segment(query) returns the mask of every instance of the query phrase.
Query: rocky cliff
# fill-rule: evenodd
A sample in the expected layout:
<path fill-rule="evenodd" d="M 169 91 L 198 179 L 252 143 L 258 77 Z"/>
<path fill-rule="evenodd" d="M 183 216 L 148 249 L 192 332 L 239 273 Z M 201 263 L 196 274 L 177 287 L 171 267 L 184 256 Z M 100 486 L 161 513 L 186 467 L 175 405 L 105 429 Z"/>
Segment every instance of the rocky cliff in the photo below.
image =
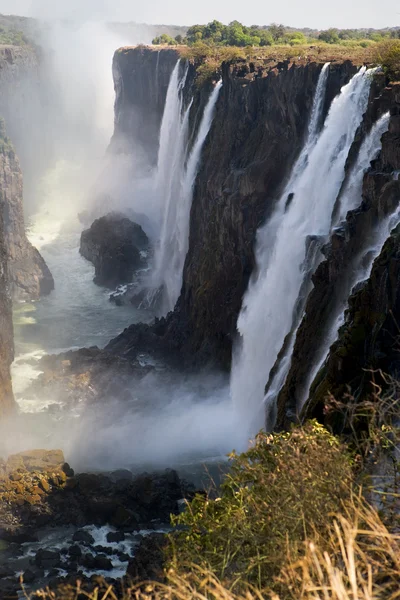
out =
<path fill-rule="evenodd" d="M 151 163 L 156 162 L 160 126 L 171 73 L 174 68 L 179 57 L 175 49 L 165 49 L 161 51 L 152 50 L 143 46 L 120 48 L 115 54 L 113 62 L 113 74 L 116 97 L 115 104 L 115 129 L 110 148 L 115 152 L 137 151 L 140 147 L 146 154 Z"/>
<path fill-rule="evenodd" d="M 23 207 L 23 185 L 21 169 L 18 158 L 10 141 L 5 132 L 4 122 L 0 122 L 0 206 L 2 210 L 6 249 L 8 257 L 8 271 L 11 296 L 16 300 L 37 300 L 40 296 L 48 294 L 54 289 L 54 283 L 51 273 L 37 249 L 33 247 L 26 237 Z"/>
<path fill-rule="evenodd" d="M 4 220 L 3 211 L 0 210 L 0 419 L 11 412 L 15 409 L 11 381 L 10 368 L 14 355 L 13 336 L 12 313 L 12 306 L 8 280 L 8 257 L 4 232 Z"/>
<path fill-rule="evenodd" d="M 217 104 L 214 121 L 203 149 L 201 165 L 196 181 L 191 213 L 189 248 L 185 264 L 182 291 L 175 310 L 157 330 L 158 339 L 176 347 L 192 360 L 210 361 L 229 366 L 233 338 L 244 292 L 254 267 L 254 243 L 257 229 L 270 213 L 302 145 L 318 78 L 322 65 L 315 62 L 298 63 L 263 61 L 259 64 L 247 63 L 223 64 L 218 75 L 222 77 L 223 85 Z M 114 65 L 117 95 L 114 140 L 123 134 L 133 142 L 132 135 L 146 131 L 155 132 L 160 122 L 169 77 L 178 57 L 175 50 L 161 50 L 159 54 L 150 48 L 122 49 L 115 54 Z M 326 101 L 326 111 L 332 99 L 355 72 L 356 67 L 348 61 L 343 63 L 331 63 Z M 209 81 L 195 86 L 196 70 L 191 64 L 185 88 L 186 95 L 194 94 L 191 116 L 191 132 L 196 125 L 196 118 L 209 93 Z M 137 331 L 132 327 L 109 346 L 123 353 Z M 154 123 L 149 130 L 143 116 L 148 109 Z M 143 122 L 140 128 L 136 120 L 138 114 Z"/>
<path fill-rule="evenodd" d="M 373 379 L 382 384 L 379 370 L 398 379 L 400 371 L 400 365 L 398 349 L 400 306 L 400 232 L 398 224 L 374 262 L 369 277 L 355 288 L 350 296 L 344 324 L 339 331 L 338 339 L 332 346 L 328 357 L 312 385 L 309 399 L 303 412 L 304 416 L 316 415 L 322 417 L 325 398 L 329 392 L 341 401 L 348 392 L 357 399 L 372 391 L 370 383 Z M 303 326 L 309 331 L 304 335 L 313 335 L 309 317 L 315 309 L 315 304 L 322 301 L 321 291 L 323 287 L 331 289 L 331 282 L 344 269 L 338 265 L 348 260 L 349 254 L 357 255 L 355 251 L 370 234 L 372 225 L 384 219 L 385 215 L 395 212 L 400 200 L 400 182 L 395 174 L 400 168 L 400 84 L 393 84 L 384 89 L 379 101 L 384 109 L 390 108 L 389 131 L 382 136 L 382 152 L 363 179 L 363 203 L 359 210 L 349 213 L 346 220 L 347 235 L 334 238 L 327 258 L 316 273 L 314 290 Z M 281 399 L 281 422 L 285 423 L 283 397 Z M 393 220 L 393 226 L 399 221 L 398 217 Z"/>

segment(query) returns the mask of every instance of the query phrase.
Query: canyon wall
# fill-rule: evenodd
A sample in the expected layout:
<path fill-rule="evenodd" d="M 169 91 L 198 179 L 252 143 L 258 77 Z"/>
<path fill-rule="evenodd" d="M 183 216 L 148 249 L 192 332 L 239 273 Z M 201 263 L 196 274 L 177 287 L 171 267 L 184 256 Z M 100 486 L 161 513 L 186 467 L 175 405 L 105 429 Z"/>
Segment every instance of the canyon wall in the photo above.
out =
<path fill-rule="evenodd" d="M 11 296 L 15 301 L 38 300 L 40 296 L 49 294 L 54 288 L 53 278 L 45 262 L 36 248 L 28 241 L 25 231 L 23 200 L 23 179 L 19 161 L 12 144 L 6 134 L 4 121 L 0 121 L 0 205 L 3 215 L 5 242 L 8 258 L 8 271 Z"/>
<path fill-rule="evenodd" d="M 8 279 L 8 257 L 4 232 L 4 218 L 3 211 L 0 209 L 0 418 L 10 413 L 15 409 L 15 405 L 11 382 L 10 367 L 14 357 L 13 333 L 12 314 L 12 305 Z"/>
<path fill-rule="evenodd" d="M 157 158 L 158 142 L 159 133 L 170 77 L 178 58 L 178 53 L 174 50 L 165 49 L 161 51 L 151 50 L 143 46 L 120 48 L 115 54 L 113 62 L 113 74 L 116 97 L 115 104 L 115 128 L 110 147 L 113 152 L 124 152 L 137 151 L 139 145 L 146 154 L 150 162 L 154 164 Z"/>
<path fill-rule="evenodd" d="M 0 417 L 12 412 L 16 407 L 13 396 L 10 372 L 10 366 L 14 358 L 12 312 L 12 300 L 37 300 L 40 295 L 49 293 L 54 286 L 53 278 L 39 253 L 28 241 L 25 233 L 22 174 L 19 160 L 10 139 L 6 133 L 5 120 L 8 126 L 8 133 L 12 132 L 22 153 L 27 157 L 29 152 L 39 156 L 37 139 L 33 133 L 38 130 L 31 122 L 29 110 L 21 110 L 35 101 L 32 96 L 32 81 L 39 91 L 40 85 L 38 73 L 39 64 L 36 52 L 30 47 L 0 46 L 0 232 Z M 30 140 L 29 144 L 24 143 L 25 138 Z M 31 143 L 35 146 L 34 152 Z"/>
<path fill-rule="evenodd" d="M 324 403 L 329 392 L 340 401 L 349 394 L 357 399 L 372 391 L 371 380 L 379 384 L 384 383 L 380 372 L 398 378 L 400 374 L 399 343 L 400 294 L 400 232 L 398 224 L 384 244 L 366 280 L 355 287 L 349 299 L 345 320 L 327 358 L 311 386 L 310 395 L 303 412 L 304 417 L 315 416 L 335 423 L 335 417 L 331 414 L 324 416 Z M 310 325 L 316 304 L 323 302 L 324 289 L 329 293 L 336 278 L 344 271 L 343 264 L 349 264 L 349 257 L 357 255 L 356 250 L 371 233 L 371 224 L 384 220 L 386 215 L 395 212 L 400 200 L 400 183 L 396 174 L 400 169 L 400 84 L 393 84 L 384 89 L 378 101 L 383 111 L 390 110 L 389 130 L 382 136 L 382 148 L 379 158 L 374 161 L 363 182 L 363 203 L 359 209 L 348 214 L 346 221 L 346 231 L 341 235 L 334 236 L 325 262 L 321 264 L 314 278 L 314 288 L 304 322 L 304 335 L 314 336 L 316 329 Z M 280 424 L 285 424 L 291 404 L 290 396 L 280 398 Z M 393 220 L 393 227 L 400 221 L 397 215 Z"/>
<path fill-rule="evenodd" d="M 255 266 L 254 247 L 257 229 L 270 214 L 303 143 L 315 91 L 322 64 L 314 62 L 298 63 L 263 61 L 256 64 L 243 62 L 236 64 L 223 63 L 218 77 L 222 77 L 223 85 L 217 102 L 214 120 L 203 149 L 201 163 L 195 185 L 190 221 L 189 249 L 185 262 L 182 291 L 174 312 L 151 331 L 151 345 L 156 337 L 158 343 L 179 350 L 187 361 L 218 363 L 229 369 L 233 339 L 244 292 Z M 127 139 L 132 145 L 137 140 L 154 149 L 162 114 L 169 78 L 178 57 L 177 50 L 156 50 L 141 47 L 118 50 L 114 59 L 114 74 L 117 93 L 114 140 Z M 211 88 L 210 80 L 198 85 L 195 66 L 190 64 L 184 92 L 186 97 L 194 96 L 190 115 L 192 136 Z M 325 114 L 333 98 L 356 71 L 356 66 L 348 61 L 343 63 L 333 63 L 330 67 L 325 106 Z M 133 326 L 111 343 L 110 349 L 124 354 L 139 330 Z M 142 137 L 151 138 L 147 143 Z"/>

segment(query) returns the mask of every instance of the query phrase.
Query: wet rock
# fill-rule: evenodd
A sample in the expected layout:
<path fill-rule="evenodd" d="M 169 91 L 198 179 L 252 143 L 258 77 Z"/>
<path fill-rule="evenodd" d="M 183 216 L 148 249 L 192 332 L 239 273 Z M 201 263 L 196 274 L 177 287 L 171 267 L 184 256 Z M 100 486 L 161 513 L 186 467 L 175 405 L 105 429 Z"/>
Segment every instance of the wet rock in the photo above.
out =
<path fill-rule="evenodd" d="M 119 552 L 117 555 L 120 561 L 123 562 L 129 562 L 127 561 L 131 560 L 131 556 L 128 554 L 123 552 Z"/>
<path fill-rule="evenodd" d="M 162 534 L 156 533 L 143 538 L 138 548 L 135 552 L 133 559 L 131 559 L 127 568 L 127 575 L 135 581 L 162 581 L 165 579 L 163 570 L 164 564 L 164 551 L 167 541 L 166 536 Z"/>
<path fill-rule="evenodd" d="M 107 554 L 105 555 L 111 556 L 113 553 L 113 549 L 105 546 L 100 545 L 96 545 L 93 549 L 96 553 L 101 554 Z"/>
<path fill-rule="evenodd" d="M 14 572 L 11 568 L 6 565 L 0 565 L 0 579 L 4 579 L 5 578 L 14 576 Z"/>
<path fill-rule="evenodd" d="M 94 539 L 92 535 L 87 531 L 83 530 L 80 530 L 75 532 L 72 539 L 76 542 L 82 542 L 86 544 L 91 545 L 94 543 Z"/>
<path fill-rule="evenodd" d="M 116 531 L 118 532 L 109 532 L 107 535 L 107 541 L 110 543 L 116 543 L 121 542 L 125 540 L 125 536 L 124 532 L 120 531 Z"/>
<path fill-rule="evenodd" d="M 20 590 L 20 584 L 19 577 L 13 580 L 9 579 L 4 579 L 0 580 L 0 598 L 6 600 L 14 600 L 18 597 L 18 593 Z"/>
<path fill-rule="evenodd" d="M 113 565 L 111 560 L 106 556 L 103 554 L 99 554 L 94 557 L 94 563 L 95 567 L 93 568 L 106 571 L 110 571 L 113 569 Z"/>
<path fill-rule="evenodd" d="M 82 556 L 82 552 L 81 548 L 77 545 L 76 544 L 69 547 L 68 552 L 71 557 L 78 558 Z"/>
<path fill-rule="evenodd" d="M 40 567 L 46 570 L 49 570 L 55 567 L 59 567 L 61 563 L 61 559 L 60 552 L 56 551 L 52 551 L 44 549 L 39 549 L 35 556 L 35 564 Z"/>
<path fill-rule="evenodd" d="M 95 567 L 95 558 L 92 554 L 86 553 L 88 554 L 83 555 L 80 561 L 82 566 L 87 569 L 92 571 Z"/>
<path fill-rule="evenodd" d="M 144 266 L 140 251 L 148 248 L 149 242 L 147 237 L 141 227 L 123 215 L 115 213 L 111 213 L 96 220 L 89 229 L 84 231 L 81 236 L 80 253 L 95 266 L 95 274 L 94 283 L 114 289 L 118 284 L 130 283 L 134 272 Z"/>
<path fill-rule="evenodd" d="M 29 584 L 33 583 L 36 579 L 37 576 L 35 572 L 29 569 L 26 569 L 23 573 L 22 578 L 23 576 L 23 581 L 25 584 Z"/>

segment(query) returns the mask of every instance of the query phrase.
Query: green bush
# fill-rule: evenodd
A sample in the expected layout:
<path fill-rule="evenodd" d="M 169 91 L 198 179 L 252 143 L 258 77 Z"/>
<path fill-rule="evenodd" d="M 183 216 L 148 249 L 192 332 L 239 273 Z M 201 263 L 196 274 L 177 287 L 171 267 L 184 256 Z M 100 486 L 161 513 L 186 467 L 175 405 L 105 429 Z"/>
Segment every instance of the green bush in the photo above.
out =
<path fill-rule="evenodd" d="M 400 80 L 400 39 L 387 39 L 377 45 L 377 48 L 375 54 L 375 62 L 381 65 L 388 77 L 393 81 Z"/>
<path fill-rule="evenodd" d="M 242 455 L 233 454 L 231 469 L 222 487 L 220 499 L 210 500 L 199 494 L 188 506 L 181 516 L 174 518 L 174 523 L 186 528 L 171 536 L 171 565 L 176 573 L 184 571 L 186 565 L 196 564 L 203 569 L 209 569 L 231 587 L 239 590 L 249 584 L 256 586 L 260 590 L 272 585 L 288 555 L 298 556 L 308 535 L 320 532 L 322 539 L 330 520 L 330 515 L 340 510 L 341 504 L 349 496 L 352 478 L 351 461 L 343 446 L 319 424 L 312 422 L 301 428 L 297 428 L 290 432 L 273 435 L 260 434 L 254 447 Z"/>

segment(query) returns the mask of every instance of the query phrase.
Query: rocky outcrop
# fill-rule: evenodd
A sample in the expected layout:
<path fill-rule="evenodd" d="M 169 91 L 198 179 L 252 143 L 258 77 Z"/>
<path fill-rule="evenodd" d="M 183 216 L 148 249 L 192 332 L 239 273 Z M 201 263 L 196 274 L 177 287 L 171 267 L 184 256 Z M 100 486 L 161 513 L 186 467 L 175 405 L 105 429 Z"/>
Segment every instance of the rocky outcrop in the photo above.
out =
<path fill-rule="evenodd" d="M 95 272 L 94 283 L 114 289 L 117 285 L 132 282 L 133 273 L 146 264 L 140 252 L 145 252 L 149 246 L 149 240 L 141 227 L 123 215 L 115 213 L 111 213 L 94 221 L 90 228 L 82 232 L 80 244 L 80 254 L 95 265 Z"/>
<path fill-rule="evenodd" d="M 222 64 L 221 72 L 223 84 L 217 104 L 214 120 L 202 153 L 201 167 L 196 180 L 190 220 L 189 250 L 185 262 L 182 291 L 175 310 L 166 320 L 163 336 L 188 360 L 218 363 L 228 367 L 230 363 L 232 343 L 244 292 L 255 265 L 254 246 L 257 229 L 271 212 L 280 190 L 302 146 L 315 89 L 322 64 L 262 61 L 256 65 L 252 63 Z M 116 86 L 125 102 L 116 101 L 116 132 L 120 131 L 128 106 L 144 111 L 143 100 L 150 104 L 148 74 L 144 74 L 137 93 L 128 65 L 137 70 L 141 64 L 144 70 L 149 61 L 157 61 L 153 51 L 148 49 L 131 49 L 114 59 L 118 68 Z M 186 95 L 194 94 L 191 116 L 191 132 L 196 128 L 196 119 L 208 97 L 211 85 L 207 81 L 199 87 L 193 86 L 196 74 L 193 65 L 189 70 L 185 88 Z M 326 111 L 332 99 L 355 72 L 356 67 L 349 62 L 330 65 Z M 115 340 L 114 349 L 119 352 L 130 346 L 130 337 L 136 333 L 131 328 Z M 175 61 L 168 50 L 159 54 L 159 67 L 171 72 Z M 127 128 L 128 135 L 132 135 L 133 129 Z"/>
<path fill-rule="evenodd" d="M 177 514 L 182 498 L 193 499 L 194 487 L 180 479 L 176 471 L 169 469 L 157 473 L 134 475 L 130 470 L 122 469 L 105 474 L 93 473 L 75 474 L 60 450 L 32 450 L 10 456 L 6 461 L 0 460 L 0 534 L 2 542 L 0 561 L 0 598 L 15 598 L 20 587 L 19 575 L 22 567 L 25 587 L 33 585 L 40 588 L 55 587 L 67 583 L 75 585 L 77 578 L 81 580 L 85 590 L 92 590 L 90 573 L 106 572 L 113 578 L 108 581 L 115 584 L 115 568 L 120 569 L 122 577 L 129 563 L 131 570 L 156 569 L 152 558 L 160 560 L 150 531 L 168 528 L 171 514 Z M 99 527 L 106 527 L 103 538 L 99 544 Z M 53 533 L 51 541 L 46 541 L 50 527 Z M 40 539 L 41 545 L 29 546 Z M 151 540 L 151 544 L 145 543 L 147 534 Z M 166 536 L 155 534 L 157 540 Z M 55 545 L 57 531 L 59 536 Z"/>
<path fill-rule="evenodd" d="M 345 223 L 333 233 L 329 244 L 324 250 L 326 258 L 320 265 L 313 277 L 314 287 L 308 299 L 304 317 L 298 332 L 293 354 L 291 370 L 278 399 L 278 427 L 286 426 L 299 410 L 299 401 L 307 392 L 307 385 L 311 385 L 309 368 L 326 358 L 320 354 L 330 320 L 339 307 L 346 302 L 354 270 L 368 258 L 368 251 L 380 222 L 384 223 L 386 217 L 394 212 L 399 203 L 400 193 L 400 183 L 392 173 L 400 169 L 399 136 L 400 86 L 396 84 L 385 88 L 369 107 L 364 119 L 364 127 L 389 109 L 391 114 L 388 132 L 383 135 L 381 154 L 364 178 L 363 187 L 363 200 L 360 207 L 348 213 Z M 397 270 L 399 234 L 396 230 L 386 243 L 380 255 L 374 263 L 371 274 L 366 283 L 358 286 L 350 298 L 344 326 L 339 330 L 339 338 L 331 348 L 329 356 L 311 387 L 310 396 L 304 411 L 304 416 L 318 416 L 322 419 L 325 400 L 329 392 L 341 400 L 349 393 L 359 397 L 366 393 L 372 376 L 371 370 L 379 369 L 397 376 L 396 350 L 397 326 L 400 308 L 398 297 Z"/>
<path fill-rule="evenodd" d="M 32 245 L 26 237 L 23 207 L 23 184 L 22 175 L 18 158 L 10 141 L 5 132 L 4 122 L 0 122 L 0 204 L 3 214 L 4 222 L 5 240 L 8 257 L 8 271 L 11 294 L 14 300 L 37 300 L 41 296 L 49 294 L 54 288 L 54 280 L 45 262 L 38 251 Z"/>

